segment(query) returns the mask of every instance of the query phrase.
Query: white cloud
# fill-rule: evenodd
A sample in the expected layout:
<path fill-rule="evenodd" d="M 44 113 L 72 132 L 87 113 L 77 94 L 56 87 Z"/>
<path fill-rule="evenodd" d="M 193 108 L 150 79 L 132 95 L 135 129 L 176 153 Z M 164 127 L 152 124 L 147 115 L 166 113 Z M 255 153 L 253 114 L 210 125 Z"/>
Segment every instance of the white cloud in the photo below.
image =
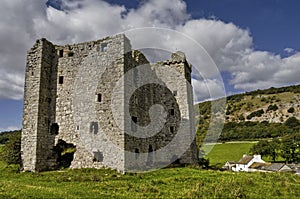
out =
<path fill-rule="evenodd" d="M 1 2 L 0 11 L 0 58 L 1 56 L 0 65 L 0 98 L 22 99 L 23 93 L 23 87 L 26 58 L 26 50 L 30 48 L 35 39 L 40 36 L 34 30 L 34 26 L 33 22 L 36 18 L 43 17 L 46 7 L 43 1 L 30 0 L 26 1 L 18 0 L 5 0 Z"/>
<path fill-rule="evenodd" d="M 20 99 L 22 95 L 26 52 L 33 44 L 36 38 L 45 37 L 55 43 L 59 44 L 80 42 L 97 39 L 133 28 L 146 27 L 144 26 L 170 28 L 186 34 L 201 44 L 206 50 L 218 66 L 219 70 L 230 73 L 233 77 L 228 81 L 234 88 L 248 90 L 299 83 L 300 69 L 300 53 L 295 53 L 289 57 L 283 58 L 271 52 L 258 51 L 253 48 L 253 39 L 249 30 L 242 29 L 234 24 L 214 19 L 192 19 L 186 10 L 187 4 L 181 0 L 151 0 L 145 1 L 136 9 L 128 9 L 123 6 L 110 4 L 100 0 L 63 0 L 62 11 L 45 5 L 46 1 L 36 0 L 4 0 L 0 8 L 0 54 L 1 58 L 0 63 L 0 87 L 0 98 Z M 200 55 L 190 50 L 185 41 L 164 39 L 157 42 L 166 50 L 171 46 L 175 49 L 182 49 L 186 51 L 188 59 L 193 63 L 200 63 L 201 71 L 207 78 L 206 84 L 217 90 L 221 88 L 220 82 L 215 79 L 219 72 L 208 67 L 211 61 L 205 59 Z M 203 98 L 204 83 L 193 80 L 197 101 Z M 135 39 L 148 45 L 154 42 L 151 35 L 144 34 Z M 285 49 L 290 54 L 292 49 Z"/>
<path fill-rule="evenodd" d="M 295 50 L 291 48 L 286 48 L 283 50 L 289 54 L 293 53 L 294 51 L 295 53 Z"/>
<path fill-rule="evenodd" d="M 221 82 L 217 79 L 207 79 L 204 81 L 199 81 L 195 79 L 192 79 L 192 83 L 194 91 L 193 90 L 194 96 L 194 102 L 197 103 L 204 100 L 209 100 L 218 98 L 223 96 L 224 94 L 224 89 Z"/>

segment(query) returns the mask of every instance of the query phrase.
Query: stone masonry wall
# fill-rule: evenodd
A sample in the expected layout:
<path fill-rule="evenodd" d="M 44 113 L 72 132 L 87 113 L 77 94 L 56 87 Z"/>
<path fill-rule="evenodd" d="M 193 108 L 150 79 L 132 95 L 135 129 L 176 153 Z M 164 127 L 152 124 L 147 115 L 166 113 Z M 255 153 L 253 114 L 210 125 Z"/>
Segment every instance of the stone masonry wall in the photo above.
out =
<path fill-rule="evenodd" d="M 191 69 L 182 54 L 173 54 L 172 60 L 152 65 L 147 60 L 141 52 L 132 50 L 130 42 L 125 35 L 121 34 L 96 41 L 62 46 L 54 45 L 44 39 L 38 40 L 32 49 L 28 52 L 27 59 L 24 104 L 22 140 L 22 152 L 23 170 L 38 171 L 53 169 L 57 166 L 57 155 L 54 150 L 57 144 L 62 141 L 76 146 L 76 151 L 70 168 L 93 168 L 108 167 L 123 172 L 133 167 L 132 163 L 145 162 L 145 158 L 149 165 L 154 160 L 163 162 L 167 159 L 178 159 L 183 163 L 195 163 L 197 156 L 195 140 L 190 140 L 195 134 L 195 127 L 193 122 L 192 89 L 190 82 Z M 185 128 L 186 133 L 183 142 L 192 143 L 191 147 L 180 157 L 145 157 L 137 160 L 138 155 L 143 153 L 154 152 L 170 143 L 182 124 Z M 129 135 L 134 125 L 144 127 L 151 123 L 155 117 L 157 120 L 166 119 L 166 123 L 157 135 L 147 138 L 139 138 Z M 150 107 L 159 103 L 166 113 L 159 116 L 149 114 Z M 139 83 L 146 76 L 156 77 L 158 84 L 147 84 L 137 88 Z M 165 72 L 168 67 L 176 71 L 175 75 Z M 124 151 L 131 151 L 134 155 L 129 155 Z M 139 70 L 139 66 L 143 66 L 144 70 Z M 136 91 L 129 95 L 134 87 Z"/>
<path fill-rule="evenodd" d="M 56 161 L 54 155 L 51 150 L 54 143 L 54 138 L 55 134 L 51 133 L 49 126 L 55 113 L 54 108 L 54 104 L 51 100 L 52 92 L 55 88 L 51 78 L 57 72 L 51 68 L 53 64 L 55 64 L 56 57 L 52 55 L 55 51 L 54 46 L 49 42 L 43 39 L 37 41 L 35 45 L 28 53 L 26 72 L 25 95 L 24 102 L 23 126 L 21 151 L 24 170 L 37 171 L 48 169 L 53 167 Z"/>

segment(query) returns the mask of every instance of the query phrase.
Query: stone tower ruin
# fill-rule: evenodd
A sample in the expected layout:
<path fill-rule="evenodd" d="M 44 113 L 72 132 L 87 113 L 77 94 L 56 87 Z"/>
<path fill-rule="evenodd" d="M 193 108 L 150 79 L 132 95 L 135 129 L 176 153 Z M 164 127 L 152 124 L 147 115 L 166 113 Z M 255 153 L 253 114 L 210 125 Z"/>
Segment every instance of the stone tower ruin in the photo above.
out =
<path fill-rule="evenodd" d="M 173 53 L 171 60 L 151 64 L 141 52 L 131 48 L 130 41 L 123 33 L 96 41 L 61 46 L 53 44 L 45 39 L 37 40 L 33 47 L 28 51 L 26 69 L 21 153 L 22 159 L 22 167 L 24 171 L 40 171 L 56 169 L 60 166 L 61 162 L 68 161 L 71 168 L 96 168 L 107 167 L 123 172 L 134 170 L 143 170 L 165 166 L 169 163 L 190 164 L 197 164 L 197 154 L 193 108 L 193 99 L 191 81 L 191 66 L 181 52 Z M 71 146 L 71 156 L 64 157 Z"/>

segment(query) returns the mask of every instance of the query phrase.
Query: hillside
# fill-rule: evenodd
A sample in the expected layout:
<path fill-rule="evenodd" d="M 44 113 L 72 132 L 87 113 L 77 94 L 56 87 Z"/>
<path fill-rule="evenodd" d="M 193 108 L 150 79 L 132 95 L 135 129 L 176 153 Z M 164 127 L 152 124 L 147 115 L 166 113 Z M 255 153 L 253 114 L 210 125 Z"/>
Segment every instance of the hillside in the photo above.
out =
<path fill-rule="evenodd" d="M 284 136 L 290 134 L 299 133 L 299 129 L 300 123 L 296 121 L 295 126 L 285 125 L 292 120 L 300 120 L 300 85 L 296 86 L 292 86 L 279 88 L 271 88 L 264 90 L 260 90 L 229 96 L 226 99 L 225 122 L 224 128 L 219 141 L 247 139 L 266 138 Z M 211 102 L 209 101 L 195 105 L 195 110 L 197 114 L 198 127 L 197 132 L 198 140 L 203 140 L 210 121 L 211 113 Z"/>
<path fill-rule="evenodd" d="M 16 131 L 12 131 L 0 132 L 0 145 L 3 144 L 4 144 L 8 141 L 9 137 L 17 134 L 21 132 L 21 130 L 14 130 Z"/>

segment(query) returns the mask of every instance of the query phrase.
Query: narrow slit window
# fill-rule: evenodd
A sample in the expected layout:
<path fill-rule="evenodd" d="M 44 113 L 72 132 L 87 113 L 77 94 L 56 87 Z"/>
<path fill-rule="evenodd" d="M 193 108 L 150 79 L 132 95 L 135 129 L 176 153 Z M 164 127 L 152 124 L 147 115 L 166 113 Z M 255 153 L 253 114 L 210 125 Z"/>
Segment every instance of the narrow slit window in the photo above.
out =
<path fill-rule="evenodd" d="M 170 115 L 173 116 L 175 115 L 175 110 L 174 109 L 170 109 Z"/>
<path fill-rule="evenodd" d="M 152 145 L 149 145 L 148 151 L 149 153 L 153 152 L 153 148 Z"/>
<path fill-rule="evenodd" d="M 63 50 L 59 50 L 59 57 L 63 57 L 64 51 Z"/>
<path fill-rule="evenodd" d="M 138 159 L 139 157 L 139 149 L 136 148 L 135 151 L 135 159 Z"/>
<path fill-rule="evenodd" d="M 59 84 L 63 84 L 64 82 L 64 76 L 59 76 Z"/>
<path fill-rule="evenodd" d="M 174 133 L 175 128 L 173 127 L 175 126 L 170 126 L 170 132 L 173 133 Z"/>
<path fill-rule="evenodd" d="M 97 94 L 97 102 L 102 102 L 102 94 Z"/>
<path fill-rule="evenodd" d="M 131 130 L 134 132 L 138 131 L 137 130 L 137 125 L 136 127 L 137 123 L 137 118 L 138 117 L 132 116 L 132 120 L 133 122 L 131 124 Z"/>

